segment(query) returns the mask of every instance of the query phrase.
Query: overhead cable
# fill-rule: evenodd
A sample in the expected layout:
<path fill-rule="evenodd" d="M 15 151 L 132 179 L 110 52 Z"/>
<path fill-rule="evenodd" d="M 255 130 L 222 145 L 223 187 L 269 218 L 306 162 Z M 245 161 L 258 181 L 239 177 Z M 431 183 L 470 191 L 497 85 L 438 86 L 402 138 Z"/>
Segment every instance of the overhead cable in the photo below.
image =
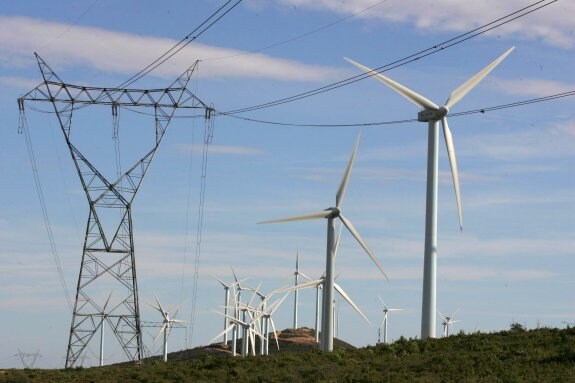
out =
<path fill-rule="evenodd" d="M 228 0 L 197 27 L 173 46 L 144 68 L 117 87 L 118 88 L 126 88 L 151 72 L 175 55 L 209 29 L 239 4 L 243 0 L 237 0 L 230 7 L 226 8 L 233 0 Z"/>
<path fill-rule="evenodd" d="M 550 5 L 559 0 L 540 0 L 481 26 L 430 47 L 384 65 L 373 69 L 372 73 L 364 73 L 330 84 L 292 96 L 252 106 L 218 113 L 224 115 L 238 114 L 271 107 L 295 101 L 330 91 L 359 81 L 372 76 L 376 72 L 382 73 L 418 60 L 459 44 L 473 38 L 511 22 Z"/>
<path fill-rule="evenodd" d="M 323 124 L 301 123 L 295 123 L 275 121 L 263 120 L 251 118 L 230 114 L 222 114 L 225 116 L 256 123 L 281 126 L 306 127 L 364 127 L 401 124 L 419 121 L 416 118 L 410 119 L 357 123 Z M 492 106 L 455 113 L 451 113 L 449 117 L 455 117 L 488 112 L 497 110 L 506 109 L 543 102 L 573 96 L 575 96 L 575 90 L 573 90 L 537 98 Z M 176 116 L 173 118 L 194 118 L 194 116 Z"/>

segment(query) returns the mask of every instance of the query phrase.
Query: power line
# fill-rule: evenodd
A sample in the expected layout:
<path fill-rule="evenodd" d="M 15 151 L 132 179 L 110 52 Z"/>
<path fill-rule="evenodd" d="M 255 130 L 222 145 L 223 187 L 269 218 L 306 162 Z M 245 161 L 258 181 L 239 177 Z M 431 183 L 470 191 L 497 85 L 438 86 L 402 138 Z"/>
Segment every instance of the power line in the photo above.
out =
<path fill-rule="evenodd" d="M 364 73 L 330 84 L 315 89 L 291 96 L 257 105 L 224 112 L 217 112 L 218 114 L 225 115 L 238 114 L 271 107 L 295 101 L 330 91 L 359 81 L 372 76 L 376 72 L 385 72 L 418 60 L 459 44 L 518 19 L 552 4 L 559 0 L 540 0 L 481 26 L 430 47 L 384 65 L 373 69 L 373 73 Z"/>
<path fill-rule="evenodd" d="M 19 101 L 20 117 L 20 124 L 19 131 L 25 135 L 28 153 L 34 177 L 35 184 L 39 201 L 41 206 L 42 214 L 50 245 L 50 248 L 55 262 L 61 285 L 65 295 L 66 300 L 71 312 L 73 309 L 72 303 L 64 276 L 61 263 L 56 246 L 48 214 L 44 196 L 38 172 L 38 170 L 27 121 L 23 106 L 23 102 Z"/>
<path fill-rule="evenodd" d="M 287 44 L 292 42 L 309 36 L 322 31 L 355 17 L 372 9 L 390 0 L 381 0 L 361 10 L 342 18 L 338 19 L 334 21 L 304 33 L 287 39 L 282 41 L 271 44 L 261 48 L 255 49 L 232 55 L 225 56 L 208 59 L 204 59 L 201 61 L 214 61 L 221 60 L 243 56 L 261 52 Z"/>
<path fill-rule="evenodd" d="M 214 130 L 214 116 L 208 114 L 205 121 L 204 138 L 202 154 L 202 163 L 199 200 L 198 209 L 195 256 L 194 271 L 194 278 L 192 294 L 191 327 L 190 326 L 189 345 L 191 347 L 193 339 L 195 323 L 197 296 L 200 261 L 203 226 L 204 218 L 205 192 L 207 176 L 208 155 L 209 145 L 212 143 Z"/>
<path fill-rule="evenodd" d="M 238 5 L 243 0 L 236 0 L 234 4 L 227 9 L 225 9 L 233 0 L 228 0 L 197 27 L 173 46 L 161 55 L 151 63 L 121 84 L 116 88 L 126 88 L 135 82 L 148 74 L 168 60 L 183 49 L 209 29 L 222 18 Z"/>
<path fill-rule="evenodd" d="M 389 125 L 394 125 L 419 121 L 415 118 L 411 119 L 381 121 L 375 122 L 353 123 L 327 124 L 295 123 L 275 121 L 263 120 L 239 116 L 231 114 L 221 114 L 225 116 L 256 123 L 281 126 L 306 127 L 363 127 Z M 450 118 L 455 117 L 487 112 L 496 110 L 507 109 L 527 105 L 573 96 L 575 96 L 575 90 L 572 90 L 547 96 L 504 104 L 497 105 L 449 114 Z M 180 116 L 177 118 L 195 118 L 195 116 Z"/>

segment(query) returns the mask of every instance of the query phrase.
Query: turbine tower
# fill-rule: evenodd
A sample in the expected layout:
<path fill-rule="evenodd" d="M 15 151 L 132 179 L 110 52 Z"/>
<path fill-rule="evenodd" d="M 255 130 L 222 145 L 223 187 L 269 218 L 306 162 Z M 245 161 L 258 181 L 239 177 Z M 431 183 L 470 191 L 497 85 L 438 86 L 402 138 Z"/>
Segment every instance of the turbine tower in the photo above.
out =
<path fill-rule="evenodd" d="M 379 73 L 348 58 L 346 60 L 385 84 L 404 97 L 422 109 L 418 114 L 418 121 L 428 123 L 428 146 L 427 169 L 426 208 L 424 261 L 422 309 L 421 338 L 435 337 L 436 317 L 436 298 L 437 236 L 437 201 L 438 179 L 438 121 L 441 121 L 454 184 L 460 229 L 463 229 L 459 180 L 452 135 L 447 122 L 448 111 L 469 92 L 503 60 L 515 48 L 512 47 L 499 57 L 471 78 L 454 90 L 448 98 L 444 106 L 439 106 L 421 95 Z"/>
<path fill-rule="evenodd" d="M 336 237 L 335 232 L 336 220 L 339 219 L 353 236 L 382 273 L 387 278 L 382 267 L 375 257 L 373 253 L 350 221 L 341 213 L 341 205 L 347 186 L 357 151 L 360 137 L 358 136 L 355 146 L 336 194 L 336 206 L 322 211 L 303 215 L 268 221 L 260 222 L 261 224 L 285 222 L 327 218 L 326 272 L 323 294 L 321 351 L 329 352 L 333 351 L 334 318 L 333 305 L 334 291 L 335 263 Z"/>
<path fill-rule="evenodd" d="M 132 208 L 134 199 L 174 115 L 177 108 L 200 109 L 208 122 L 212 109 L 195 97 L 186 87 L 197 63 L 188 68 L 170 87 L 163 89 L 130 89 L 90 87 L 64 83 L 37 53 L 36 57 L 44 82 L 17 100 L 22 118 L 25 102 L 48 102 L 52 105 L 89 204 L 89 212 L 73 311 L 65 367 L 72 367 L 79 360 L 101 325 L 101 309 L 104 299 L 98 296 L 101 291 L 113 286 L 115 295 L 111 306 L 115 308 L 105 317 L 129 361 L 138 362 L 143 359 L 143 346 L 135 261 L 132 218 Z M 79 110 L 95 106 L 106 106 L 112 109 L 114 135 L 119 125 L 118 112 L 120 108 L 146 108 L 155 118 L 150 125 L 152 147 L 147 149 L 143 156 L 115 179 L 111 179 L 95 167 L 93 160 L 79 150 L 77 136 L 71 134 L 73 113 L 76 118 Z"/>

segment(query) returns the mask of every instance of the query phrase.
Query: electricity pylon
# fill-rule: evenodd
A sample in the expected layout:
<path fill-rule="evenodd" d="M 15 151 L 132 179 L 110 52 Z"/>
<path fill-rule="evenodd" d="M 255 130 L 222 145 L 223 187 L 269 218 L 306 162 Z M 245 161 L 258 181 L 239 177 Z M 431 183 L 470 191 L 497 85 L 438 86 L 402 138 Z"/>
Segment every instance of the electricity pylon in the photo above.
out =
<path fill-rule="evenodd" d="M 87 87 L 64 83 L 39 56 L 35 54 L 44 82 L 18 100 L 20 113 L 24 114 L 24 101 L 44 101 L 52 104 L 67 145 L 89 203 L 90 210 L 87 222 L 80 271 L 78 279 L 65 367 L 73 367 L 103 324 L 103 315 L 130 361 L 139 362 L 143 359 L 143 346 L 136 273 L 132 218 L 132 203 L 177 108 L 204 109 L 204 118 L 209 119 L 213 110 L 200 100 L 187 89 L 187 85 L 196 66 L 197 62 L 185 71 L 170 87 L 163 89 L 130 89 Z M 72 117 L 75 111 L 92 105 L 106 105 L 112 107 L 112 116 L 117 117 L 118 108 L 125 107 L 135 108 L 139 107 L 153 110 L 155 133 L 154 144 L 143 157 L 114 181 L 105 177 L 75 145 L 71 135 Z M 100 296 L 104 286 L 107 290 L 113 284 L 115 301 L 110 304 L 108 312 L 103 313 L 105 296 Z M 114 128 L 116 132 L 118 120 L 114 118 Z"/>

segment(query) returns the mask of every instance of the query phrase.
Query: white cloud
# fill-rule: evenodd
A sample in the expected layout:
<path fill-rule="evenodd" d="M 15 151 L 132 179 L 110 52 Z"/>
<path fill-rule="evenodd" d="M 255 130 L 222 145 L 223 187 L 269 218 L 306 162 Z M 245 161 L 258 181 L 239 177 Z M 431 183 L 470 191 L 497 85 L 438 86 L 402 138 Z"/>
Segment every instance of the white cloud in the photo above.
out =
<path fill-rule="evenodd" d="M 140 70 L 174 45 L 176 41 L 170 39 L 141 36 L 89 27 L 74 26 L 74 33 L 66 35 L 65 39 L 60 38 L 61 32 L 70 26 L 64 24 L 44 21 L 36 19 L 20 17 L 0 17 L 0 61 L 9 66 L 16 67 L 33 64 L 33 58 L 29 53 L 42 48 L 41 55 L 49 64 L 58 68 L 82 65 L 87 65 L 99 70 L 123 74 L 132 74 Z M 339 69 L 304 64 L 291 60 L 273 58 L 263 54 L 253 54 L 245 55 L 243 51 L 194 43 L 184 49 L 152 73 L 153 75 L 171 78 L 180 74 L 197 59 L 204 61 L 201 65 L 202 76 L 224 78 L 237 77 L 263 78 L 286 81 L 325 81 L 336 78 L 341 74 Z M 229 65 L 229 61 L 216 59 L 234 55 L 234 65 Z"/>
<path fill-rule="evenodd" d="M 507 131 L 501 133 L 483 134 L 475 136 L 467 136 L 457 144 L 457 155 L 484 157 L 507 161 L 513 161 L 529 159 L 542 159 L 567 158 L 573 155 L 574 121 L 566 121 L 550 126 L 544 127 L 528 128 L 511 132 Z"/>
<path fill-rule="evenodd" d="M 575 84 L 570 84 L 557 81 L 533 78 L 529 79 L 509 80 L 499 78 L 495 81 L 490 82 L 490 84 L 500 91 L 511 95 L 535 97 L 542 97 L 574 90 L 575 88 Z"/>
<path fill-rule="evenodd" d="M 567 136 L 575 138 L 575 120 L 569 120 L 571 121 L 561 122 L 556 124 L 552 126 L 551 131 L 554 135 L 561 136 Z"/>
<path fill-rule="evenodd" d="M 467 31 L 527 6 L 529 4 L 522 0 L 508 0 L 504 2 L 497 0 L 487 0 L 474 2 L 451 0 L 436 0 L 431 4 L 425 0 L 413 0 L 409 1 L 387 1 L 356 16 L 370 20 L 382 20 L 415 25 L 418 29 L 427 30 Z M 500 36 L 514 36 L 526 39 L 542 40 L 548 44 L 568 49 L 575 48 L 572 16 L 575 12 L 575 2 L 568 1 L 551 3 L 546 7 L 494 30 L 490 34 Z M 315 10 L 327 10 L 345 15 L 354 14 L 364 10 L 374 4 L 375 0 L 278 0 L 289 6 L 303 7 Z"/>
<path fill-rule="evenodd" d="M 0 85 L 19 88 L 26 89 L 32 89 L 39 85 L 40 81 L 37 80 L 35 81 L 27 78 L 19 77 L 0 76 Z"/>

